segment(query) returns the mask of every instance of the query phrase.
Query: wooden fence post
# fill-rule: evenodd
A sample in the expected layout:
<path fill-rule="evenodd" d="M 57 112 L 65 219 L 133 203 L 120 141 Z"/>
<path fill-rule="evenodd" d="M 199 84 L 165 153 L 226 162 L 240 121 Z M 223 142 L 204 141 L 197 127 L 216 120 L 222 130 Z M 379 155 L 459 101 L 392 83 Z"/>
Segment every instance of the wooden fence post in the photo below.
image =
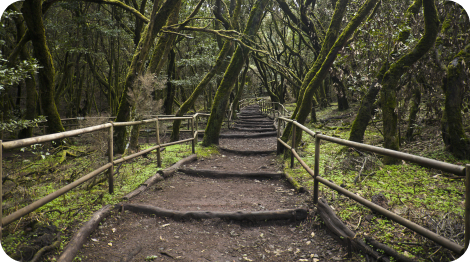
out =
<path fill-rule="evenodd" d="M 159 124 L 158 115 L 156 118 L 156 144 L 159 145 L 160 145 L 159 128 Z M 162 148 L 158 148 L 157 151 L 157 166 L 160 167 L 161 167 L 161 156 L 160 149 Z"/>
<path fill-rule="evenodd" d="M 466 251 L 469 245 L 470 237 L 470 164 L 466 164 L 466 169 L 465 167 L 466 173 L 466 182 L 465 180 L 466 186 L 466 191 L 465 210 L 465 235 L 464 252 Z"/>
<path fill-rule="evenodd" d="M 2 201 L 3 201 L 2 197 L 3 193 L 2 189 L 3 185 L 2 184 L 4 183 L 0 183 L 0 241 L 2 238 L 2 231 L 3 225 L 2 221 L 3 217 Z M 0 140 L 0 178 L 4 177 L 3 176 L 2 172 L 3 158 L 2 153 L 3 149 L 2 140 Z M 2 114 L 3 116 L 3 113 Z M 2 180 L 3 182 L 3 179 Z"/>
<path fill-rule="evenodd" d="M 196 113 L 195 119 L 196 121 L 195 127 L 196 131 L 195 139 L 196 145 L 198 142 L 198 131 L 199 123 L 198 118 L 199 120 L 199 115 Z"/>
<path fill-rule="evenodd" d="M 108 171 L 108 179 L 109 193 L 112 194 L 114 193 L 114 180 L 113 175 L 114 171 L 113 160 L 113 122 L 110 122 L 111 124 L 108 135 L 109 136 L 108 143 L 108 162 L 112 164 L 109 168 Z"/>
<path fill-rule="evenodd" d="M 194 115 L 191 119 L 191 135 L 193 136 L 192 145 L 192 154 L 195 154 L 195 143 L 196 141 L 195 142 L 196 137 L 195 139 L 194 125 L 195 119 L 194 121 L 195 116 Z"/>
<path fill-rule="evenodd" d="M 295 149 L 296 132 L 296 126 L 294 122 L 297 122 L 294 120 L 295 121 L 291 124 L 293 124 L 292 135 L 292 143 L 291 148 L 292 146 L 291 150 L 294 151 Z M 293 153 L 291 151 L 291 163 L 290 167 L 293 168 L 294 166 L 294 159 L 295 157 Z"/>
<path fill-rule="evenodd" d="M 278 119 L 278 123 L 277 138 L 276 143 L 277 141 L 277 148 L 276 153 L 278 156 L 281 152 L 281 143 L 277 140 L 280 138 L 281 130 L 281 125 L 282 121 L 279 117 Z"/>
<path fill-rule="evenodd" d="M 320 132 L 316 132 L 315 141 L 315 151 L 314 170 L 314 186 L 313 203 L 316 204 L 318 203 L 318 190 L 319 184 L 317 178 L 317 177 L 319 174 L 319 170 L 320 150 L 320 138 L 317 136 L 322 133 Z"/>

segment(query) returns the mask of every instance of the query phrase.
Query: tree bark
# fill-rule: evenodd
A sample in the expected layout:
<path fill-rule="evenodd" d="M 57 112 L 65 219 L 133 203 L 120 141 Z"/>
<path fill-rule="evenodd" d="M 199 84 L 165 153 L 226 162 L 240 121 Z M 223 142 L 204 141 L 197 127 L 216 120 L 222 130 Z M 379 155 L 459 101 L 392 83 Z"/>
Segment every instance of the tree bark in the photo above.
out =
<path fill-rule="evenodd" d="M 170 80 L 175 80 L 176 78 L 176 70 L 175 59 L 176 55 L 174 51 L 175 50 L 171 50 L 169 54 L 168 74 L 167 85 L 166 99 L 164 101 L 164 114 L 169 115 L 173 114 L 173 104 L 175 96 L 176 90 L 176 86 L 170 82 L 172 81 Z"/>
<path fill-rule="evenodd" d="M 47 45 L 42 10 L 42 0 L 32 0 L 30 1 L 25 1 L 21 9 L 30 34 L 33 47 L 33 53 L 41 67 L 38 74 L 38 79 L 41 95 L 41 103 L 44 114 L 47 118 L 47 129 L 49 133 L 54 133 L 63 132 L 64 130 L 54 99 L 55 77 L 55 71 L 53 61 Z"/>
<path fill-rule="evenodd" d="M 135 52 L 127 73 L 124 89 L 120 101 L 116 122 L 125 122 L 129 120 L 131 111 L 128 94 L 128 90 L 133 88 L 133 85 L 136 78 L 143 73 L 145 64 L 147 60 L 150 49 L 154 42 L 155 38 L 163 26 L 165 25 L 168 18 L 179 1 L 166 0 L 158 10 L 159 2 L 160 1 L 156 0 L 152 10 L 150 21 L 144 29 L 140 40 Z M 121 154 L 125 152 L 128 136 L 126 127 L 116 127 L 115 132 L 117 137 L 115 141 L 115 152 Z"/>
<path fill-rule="evenodd" d="M 383 86 L 381 90 L 381 105 L 383 112 L 383 121 L 384 147 L 388 149 L 397 150 L 399 149 L 399 135 L 397 130 L 398 116 L 396 109 L 396 87 L 401 76 L 417 61 L 428 52 L 429 49 L 433 46 L 437 36 L 439 23 L 438 14 L 433 0 L 423 0 L 423 6 L 425 25 L 425 29 L 424 34 L 414 49 L 399 59 L 398 61 L 391 65 L 389 70 L 385 73 L 382 84 Z M 386 156 L 384 159 L 384 164 L 395 164 L 399 162 L 398 159 Z"/>
<path fill-rule="evenodd" d="M 415 126 L 417 115 L 419 111 L 419 107 L 421 102 L 421 93 L 418 82 L 414 79 L 415 80 L 411 82 L 414 86 L 412 90 L 413 93 L 411 98 L 409 114 L 408 123 L 406 134 L 405 136 L 408 141 L 411 141 L 413 138 Z"/>
<path fill-rule="evenodd" d="M 372 117 L 374 108 L 374 104 L 379 93 L 382 87 L 383 78 L 385 74 L 389 69 L 390 65 L 389 65 L 388 58 L 382 65 L 376 77 L 376 82 L 371 85 L 367 91 L 366 95 L 363 98 L 357 115 L 354 121 L 352 126 L 349 140 L 357 142 L 363 142 L 364 136 L 365 131 Z M 405 15 L 407 19 L 405 23 L 406 25 L 410 25 L 411 21 L 410 17 L 418 13 L 422 4 L 422 0 L 415 0 L 410 6 L 407 10 Z M 402 35 L 400 36 L 401 41 L 405 41 L 407 39 Z M 391 53 L 396 52 L 392 51 Z"/>
<path fill-rule="evenodd" d="M 314 63 L 303 79 L 298 96 L 297 105 L 292 114 L 291 119 L 296 119 L 302 103 L 304 99 L 305 91 L 315 76 L 317 72 L 321 67 L 331 48 L 334 44 L 338 36 L 342 20 L 349 0 L 340 0 L 336 6 L 335 11 L 329 25 L 328 31 L 325 38 L 321 49 Z M 292 124 L 288 123 L 284 131 L 282 138 L 283 141 L 288 141 L 291 134 L 292 128 Z M 313 94 L 309 98 L 311 101 L 313 98 Z M 310 110 L 311 106 L 307 109 Z"/>
<path fill-rule="evenodd" d="M 442 137 L 447 149 L 457 158 L 462 159 L 470 159 L 470 139 L 467 137 L 463 128 L 462 115 L 462 106 L 465 84 L 465 71 L 467 70 L 465 64 L 470 61 L 467 57 L 470 50 L 470 45 L 467 45 L 449 64 L 447 67 L 447 73 L 443 81 L 443 86 L 442 86 L 445 96 L 445 107 L 441 121 L 441 125 Z"/>
<path fill-rule="evenodd" d="M 202 143 L 204 147 L 213 144 L 218 144 L 220 131 L 227 106 L 230 93 L 246 60 L 250 49 L 238 46 L 220 84 L 215 96 L 207 126 L 206 126 L 204 138 Z M 243 34 L 249 38 L 254 36 L 259 29 L 265 8 L 269 1 L 267 0 L 258 0 L 253 7 L 250 13 L 250 16 Z"/>
<path fill-rule="evenodd" d="M 304 124 L 311 109 L 311 104 L 312 98 L 321 83 L 327 75 L 330 67 L 336 58 L 337 54 L 343 47 L 343 46 L 366 17 L 375 5 L 378 0 L 367 0 L 362 6 L 357 13 L 343 31 L 329 51 L 328 54 L 315 74 L 314 78 L 311 80 L 306 89 L 296 118 L 297 122 Z M 301 139 L 301 131 L 300 128 L 296 134 L 296 139 L 295 144 L 298 145 Z M 340 5 L 341 1 L 339 1 L 336 8 Z"/>

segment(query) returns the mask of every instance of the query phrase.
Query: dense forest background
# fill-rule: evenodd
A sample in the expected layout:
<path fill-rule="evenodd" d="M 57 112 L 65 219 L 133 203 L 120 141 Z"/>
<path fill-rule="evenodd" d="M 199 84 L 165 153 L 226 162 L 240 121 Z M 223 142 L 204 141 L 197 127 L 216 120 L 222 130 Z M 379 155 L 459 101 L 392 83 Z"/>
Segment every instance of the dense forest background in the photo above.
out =
<path fill-rule="evenodd" d="M 227 1 L 217 0 L 207 1 L 89 0 L 77 1 L 36 0 L 15 3 L 7 7 L 1 19 L 1 77 L 0 104 L 2 115 L 2 129 L 12 131 L 12 138 L 32 137 L 32 125 L 47 118 L 48 133 L 64 131 L 60 118 L 92 116 L 113 116 L 120 122 L 155 114 L 184 114 L 190 111 L 212 111 L 203 144 L 216 143 L 224 112 L 229 103 L 244 97 L 267 96 L 275 102 L 297 101 L 293 116 L 298 122 L 316 121 L 315 111 L 336 102 L 339 110 L 346 110 L 352 103 L 361 102 L 356 119 L 352 125 L 350 140 L 362 141 L 366 127 L 373 118 L 384 118 L 383 136 L 385 148 L 399 149 L 401 141 L 412 139 L 417 125 L 417 115 L 420 109 L 426 111 L 426 121 L 439 121 L 443 140 L 450 151 L 459 158 L 469 158 L 470 146 L 462 118 L 469 111 L 468 62 L 469 19 L 465 10 L 456 3 L 448 1 L 334 1 L 284 1 Z M 122 152 L 129 136 L 126 130 L 118 130 L 117 149 Z M 397 130 L 399 121 L 408 121 L 406 130 Z M 289 126 L 282 139 L 287 140 L 291 130 Z M 177 139 L 179 134 L 175 130 L 172 138 Z"/>

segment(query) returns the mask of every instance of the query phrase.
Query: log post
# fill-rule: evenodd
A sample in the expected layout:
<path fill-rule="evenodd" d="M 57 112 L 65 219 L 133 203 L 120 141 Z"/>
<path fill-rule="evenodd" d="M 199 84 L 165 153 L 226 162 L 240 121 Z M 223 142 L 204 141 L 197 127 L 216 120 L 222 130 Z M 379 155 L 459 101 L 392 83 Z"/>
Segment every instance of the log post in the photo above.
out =
<path fill-rule="evenodd" d="M 195 131 L 196 129 L 195 134 L 195 142 L 197 145 L 198 141 L 198 131 L 199 123 L 198 118 L 199 120 L 199 116 L 196 112 L 195 119 L 196 122 L 195 123 L 196 128 Z"/>
<path fill-rule="evenodd" d="M 282 121 L 279 117 L 278 119 L 278 123 L 277 138 L 276 143 L 277 141 L 277 148 L 276 153 L 278 156 L 281 152 L 281 146 L 282 146 L 278 139 L 280 138 L 281 131 L 281 127 Z"/>
<path fill-rule="evenodd" d="M 191 133 L 193 137 L 192 142 L 192 154 L 195 154 L 195 143 L 196 141 L 195 142 L 196 137 L 195 139 L 194 125 L 195 119 L 194 121 L 195 116 L 194 115 L 191 119 Z M 197 138 L 197 135 L 196 136 Z"/>
<path fill-rule="evenodd" d="M 156 141 L 157 145 L 161 146 L 160 145 L 159 128 L 159 120 L 157 115 L 156 120 Z M 161 167 L 161 157 L 160 148 L 158 148 L 157 151 L 157 166 L 160 167 Z"/>
<path fill-rule="evenodd" d="M 470 237 L 470 164 L 466 164 L 466 169 L 465 167 L 466 173 L 466 191 L 465 210 L 465 235 L 464 252 L 466 251 L 469 245 Z"/>
<path fill-rule="evenodd" d="M 112 194 L 114 193 L 114 184 L 113 175 L 114 171 L 113 160 L 113 123 L 111 120 L 111 127 L 110 125 L 109 130 L 108 137 L 109 135 L 108 146 L 108 162 L 112 164 L 111 165 L 108 170 L 108 179 L 109 193 Z"/>
<path fill-rule="evenodd" d="M 294 122 L 295 122 L 295 119 L 293 123 L 292 138 L 292 146 L 291 150 L 294 151 L 295 149 L 296 132 L 296 126 Z M 291 163 L 290 167 L 293 168 L 294 168 L 294 159 L 295 157 L 293 153 L 291 153 Z"/>
<path fill-rule="evenodd" d="M 316 132 L 315 141 L 315 151 L 314 170 L 314 176 L 313 203 L 316 204 L 318 203 L 318 189 L 319 185 L 317 177 L 319 174 L 319 170 L 320 150 L 320 139 L 317 135 L 321 134 L 321 132 Z"/>
<path fill-rule="evenodd" d="M 2 197 L 3 193 L 2 189 L 3 185 L 2 184 L 4 183 L 0 183 L 0 239 L 2 239 L 2 234 L 3 222 L 2 224 L 3 216 L 2 201 L 3 201 Z M 3 176 L 2 172 L 3 158 L 2 153 L 3 149 L 2 140 L 0 140 L 0 178 L 4 177 Z M 3 179 L 1 179 L 2 181 L 0 182 L 3 182 Z M 2 115 L 3 117 L 3 112 Z"/>

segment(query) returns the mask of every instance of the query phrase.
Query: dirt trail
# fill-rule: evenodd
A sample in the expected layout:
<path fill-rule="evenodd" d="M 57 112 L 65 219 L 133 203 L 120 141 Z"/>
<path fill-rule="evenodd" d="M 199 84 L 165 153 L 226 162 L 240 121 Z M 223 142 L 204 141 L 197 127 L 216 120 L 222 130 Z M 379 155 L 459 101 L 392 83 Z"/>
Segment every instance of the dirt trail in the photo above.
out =
<path fill-rule="evenodd" d="M 179 172 L 163 181 L 156 184 L 126 203 L 132 204 L 147 205 L 178 211 L 212 211 L 233 212 L 237 211 L 250 212 L 302 208 L 310 213 L 304 220 L 273 220 L 265 221 L 249 220 L 235 221 L 216 218 L 208 219 L 184 219 L 176 220 L 165 217 L 115 210 L 110 215 L 89 238 L 78 254 L 82 261 L 274 261 L 333 261 L 344 260 L 346 251 L 330 237 L 315 218 L 314 212 L 309 205 L 309 195 L 297 194 L 281 175 L 282 168 L 276 160 L 275 152 L 276 138 L 271 130 L 273 121 L 260 115 L 258 107 L 253 106 L 241 110 L 236 128 L 224 133 L 229 134 L 247 134 L 260 133 L 256 126 L 249 127 L 250 123 L 257 125 L 262 124 L 268 137 L 256 138 L 220 138 L 220 154 L 209 158 L 203 158 L 180 168 L 194 171 L 206 170 L 217 171 L 215 175 L 208 177 L 197 175 L 189 175 Z M 242 177 L 238 175 L 220 176 L 224 172 L 250 173 L 259 172 L 279 174 L 270 178 L 256 177 Z M 242 126 L 240 131 L 236 131 L 237 125 Z"/>

